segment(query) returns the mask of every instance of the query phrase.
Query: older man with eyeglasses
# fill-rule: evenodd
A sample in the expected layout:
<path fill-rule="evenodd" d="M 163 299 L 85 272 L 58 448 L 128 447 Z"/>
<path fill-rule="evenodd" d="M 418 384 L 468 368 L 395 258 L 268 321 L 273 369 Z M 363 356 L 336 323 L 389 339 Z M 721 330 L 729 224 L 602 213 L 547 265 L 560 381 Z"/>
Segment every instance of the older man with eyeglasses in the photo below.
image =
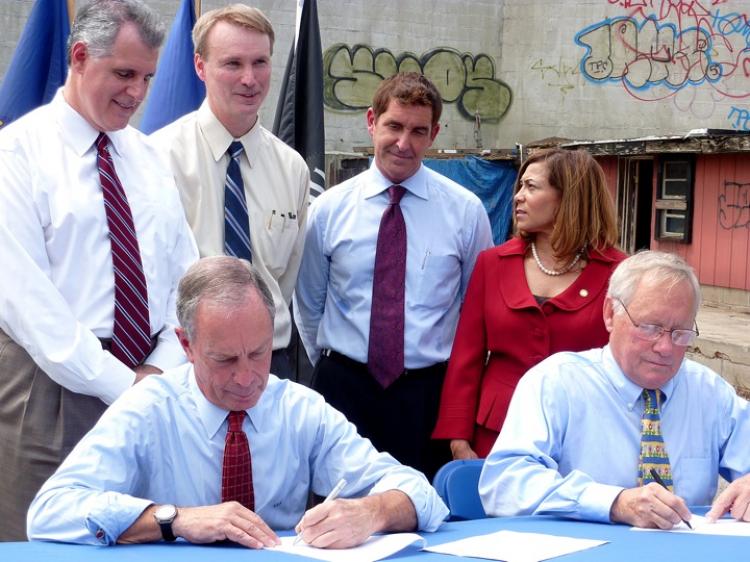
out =
<path fill-rule="evenodd" d="M 728 383 L 710 369 L 683 357 L 699 332 L 695 320 L 700 301 L 700 287 L 692 268 L 676 255 L 648 250 L 624 260 L 612 275 L 603 311 L 605 325 L 610 334 L 608 346 L 579 353 L 557 353 L 530 370 L 519 382 L 501 433 L 485 463 L 478 489 L 488 515 L 552 514 L 568 518 L 668 529 L 691 519 L 690 506 L 714 504 L 707 515 L 713 520 L 729 512 L 735 519 L 750 521 L 750 440 L 750 408 Z M 719 474 L 733 483 L 714 501 Z"/>

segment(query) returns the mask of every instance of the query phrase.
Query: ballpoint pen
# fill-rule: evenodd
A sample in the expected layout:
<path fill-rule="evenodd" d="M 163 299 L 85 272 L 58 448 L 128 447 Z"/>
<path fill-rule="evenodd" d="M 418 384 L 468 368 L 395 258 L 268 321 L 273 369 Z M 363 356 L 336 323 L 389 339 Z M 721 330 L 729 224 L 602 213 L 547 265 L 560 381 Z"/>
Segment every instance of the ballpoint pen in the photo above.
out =
<path fill-rule="evenodd" d="M 655 469 L 651 467 L 650 472 L 653 479 L 656 483 L 660 485 L 664 488 L 668 490 L 668 488 Z M 693 529 L 689 521 L 682 519 L 683 523 L 691 530 Z"/>
<path fill-rule="evenodd" d="M 323 503 L 326 503 L 335 500 L 346 485 L 347 481 L 343 478 L 341 478 L 334 487 L 324 500 Z M 301 539 L 301 532 L 296 537 L 293 543 L 293 547 L 297 545 Z"/>

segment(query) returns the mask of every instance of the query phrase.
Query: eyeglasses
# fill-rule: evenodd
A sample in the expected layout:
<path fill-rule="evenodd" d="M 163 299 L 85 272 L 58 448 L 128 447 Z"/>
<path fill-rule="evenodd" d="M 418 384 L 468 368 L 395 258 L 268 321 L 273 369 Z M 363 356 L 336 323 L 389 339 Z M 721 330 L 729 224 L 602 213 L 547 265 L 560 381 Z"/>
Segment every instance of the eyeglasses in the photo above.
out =
<path fill-rule="evenodd" d="M 677 346 L 685 347 L 691 345 L 695 339 L 699 334 L 697 324 L 695 324 L 695 330 L 687 329 L 674 329 L 668 330 L 658 325 L 639 323 L 635 322 L 623 302 L 619 299 L 614 299 L 618 301 L 623 308 L 630 321 L 636 329 L 636 334 L 643 340 L 654 342 L 658 340 L 665 333 L 669 333 L 673 344 Z"/>

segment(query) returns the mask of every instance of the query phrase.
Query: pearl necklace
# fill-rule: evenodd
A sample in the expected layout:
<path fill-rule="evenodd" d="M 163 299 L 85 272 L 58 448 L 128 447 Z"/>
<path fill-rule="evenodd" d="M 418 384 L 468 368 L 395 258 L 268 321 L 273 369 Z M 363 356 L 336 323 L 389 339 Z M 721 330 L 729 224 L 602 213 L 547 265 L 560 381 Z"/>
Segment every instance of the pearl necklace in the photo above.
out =
<path fill-rule="evenodd" d="M 545 274 L 551 276 L 560 276 L 570 271 L 575 266 L 582 256 L 584 249 L 582 248 L 568 265 L 559 270 L 555 270 L 546 268 L 541 261 L 538 255 L 534 241 L 531 242 L 532 255 L 539 269 Z"/>

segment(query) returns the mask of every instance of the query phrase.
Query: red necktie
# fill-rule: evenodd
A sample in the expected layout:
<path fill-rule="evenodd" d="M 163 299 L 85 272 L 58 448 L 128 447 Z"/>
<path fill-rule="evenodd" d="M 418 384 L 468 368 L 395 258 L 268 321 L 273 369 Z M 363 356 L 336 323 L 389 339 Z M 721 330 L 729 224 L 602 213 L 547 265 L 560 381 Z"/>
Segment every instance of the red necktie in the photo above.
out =
<path fill-rule="evenodd" d="M 406 192 L 405 188 L 399 185 L 393 185 L 388 190 L 390 201 L 381 218 L 377 242 L 373 283 L 368 356 L 368 369 L 384 389 L 395 381 L 404 370 L 404 322 L 406 255 L 407 250 L 406 227 L 400 205 L 400 201 Z"/>
<path fill-rule="evenodd" d="M 114 321 L 111 352 L 115 357 L 131 368 L 138 366 L 145 360 L 151 348 L 151 341 L 147 287 L 132 215 L 128 200 L 116 172 L 108 147 L 109 138 L 102 132 L 96 141 L 98 167 L 108 225 L 114 274 Z"/>
<path fill-rule="evenodd" d="M 231 411 L 228 416 L 228 429 L 225 442 L 222 475 L 222 502 L 236 501 L 249 509 L 254 511 L 254 492 L 252 478 L 252 466 L 248 440 L 242 426 L 246 413 L 245 411 Z"/>

